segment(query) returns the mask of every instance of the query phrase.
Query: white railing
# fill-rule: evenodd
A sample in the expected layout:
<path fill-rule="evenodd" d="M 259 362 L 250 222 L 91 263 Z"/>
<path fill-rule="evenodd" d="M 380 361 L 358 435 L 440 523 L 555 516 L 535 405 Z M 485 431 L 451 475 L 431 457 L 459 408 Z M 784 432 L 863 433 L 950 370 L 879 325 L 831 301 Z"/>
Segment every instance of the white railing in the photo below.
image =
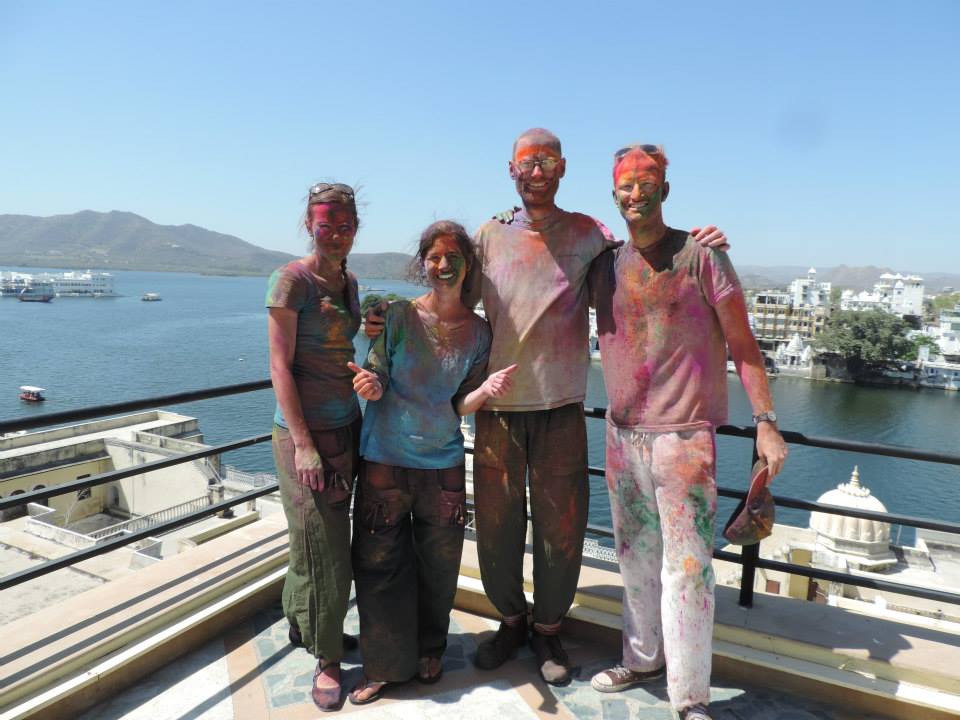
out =
<path fill-rule="evenodd" d="M 252 488 L 259 488 L 269 484 L 276 483 L 277 479 L 275 475 L 268 473 L 252 473 L 244 471 L 230 465 L 226 465 L 223 469 L 222 476 L 223 483 L 234 483 L 246 485 Z"/>
<path fill-rule="evenodd" d="M 212 503 L 208 494 L 189 501 L 146 515 L 136 517 L 89 533 L 88 536 L 97 541 L 125 532 L 133 532 L 151 527 L 160 523 L 176 519 L 197 510 L 203 509 Z"/>

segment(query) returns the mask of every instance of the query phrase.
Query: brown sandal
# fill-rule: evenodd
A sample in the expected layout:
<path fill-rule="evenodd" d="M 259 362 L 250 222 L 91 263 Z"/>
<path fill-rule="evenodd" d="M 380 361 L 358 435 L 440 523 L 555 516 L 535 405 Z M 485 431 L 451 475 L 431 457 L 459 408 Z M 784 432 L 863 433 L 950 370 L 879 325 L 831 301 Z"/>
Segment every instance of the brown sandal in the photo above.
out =
<path fill-rule="evenodd" d="M 388 681 L 379 681 L 371 680 L 364 675 L 361 681 L 349 692 L 348 697 L 350 703 L 354 705 L 365 705 L 374 702 L 380 698 L 388 686 L 392 684 Z M 359 698 L 357 694 L 375 686 L 374 692 L 364 698 Z"/>
<path fill-rule="evenodd" d="M 325 665 L 320 660 L 314 672 L 311 696 L 315 705 L 320 711 L 327 712 L 338 710 L 342 703 L 341 697 L 342 689 L 340 681 L 340 663 L 329 663 Z M 336 685 L 318 688 L 316 682 L 321 675 L 336 681 Z M 334 673 L 327 673 L 327 669 L 334 669 Z"/>

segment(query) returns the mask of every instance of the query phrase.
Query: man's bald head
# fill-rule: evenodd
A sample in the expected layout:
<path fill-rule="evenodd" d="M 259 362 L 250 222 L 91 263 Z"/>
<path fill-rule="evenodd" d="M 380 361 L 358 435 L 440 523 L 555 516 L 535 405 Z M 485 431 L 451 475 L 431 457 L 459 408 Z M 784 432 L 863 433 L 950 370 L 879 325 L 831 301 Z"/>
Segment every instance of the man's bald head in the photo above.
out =
<path fill-rule="evenodd" d="M 562 155 L 561 141 L 555 134 L 544 128 L 531 128 L 520 134 L 514 142 L 512 153 L 515 158 L 518 147 L 524 145 L 536 145 L 548 147 L 556 151 L 557 155 Z"/>

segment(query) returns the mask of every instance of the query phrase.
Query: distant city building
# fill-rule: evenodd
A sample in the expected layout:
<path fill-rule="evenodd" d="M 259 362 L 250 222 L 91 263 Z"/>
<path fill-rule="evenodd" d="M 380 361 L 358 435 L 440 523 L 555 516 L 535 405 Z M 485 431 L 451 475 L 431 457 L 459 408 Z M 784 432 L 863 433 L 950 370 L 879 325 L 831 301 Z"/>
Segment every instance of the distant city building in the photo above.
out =
<path fill-rule="evenodd" d="M 789 343 L 797 335 L 803 340 L 812 339 L 823 331 L 830 313 L 830 297 L 833 286 L 828 282 L 818 282 L 815 268 L 810 268 L 805 278 L 798 278 L 791 282 L 787 291 L 761 291 L 756 293 L 753 300 L 752 325 L 756 338 L 764 350 L 775 351 Z"/>
<path fill-rule="evenodd" d="M 844 290 L 841 295 L 840 306 L 842 310 L 862 311 L 879 310 L 903 317 L 906 315 L 921 316 L 923 312 L 924 288 L 923 280 L 920 276 L 883 273 L 871 292 L 863 291 L 856 293 L 852 290 Z"/>
<path fill-rule="evenodd" d="M 41 273 L 35 274 L 12 272 L 0 272 L 0 295 L 19 295 L 23 289 L 39 284 L 50 284 L 58 297 L 110 297 L 116 295 L 114 288 L 114 276 L 109 273 L 88 271 L 70 271 L 59 273 Z"/>
<path fill-rule="evenodd" d="M 941 310 L 938 324 L 925 326 L 919 333 L 911 333 L 915 336 L 921 335 L 934 339 L 938 345 L 933 348 L 925 344 L 918 349 L 917 367 L 919 372 L 919 380 L 922 385 L 960 391 L 960 302 L 954 308 Z"/>
<path fill-rule="evenodd" d="M 788 290 L 794 307 L 801 307 L 810 306 L 814 307 L 823 306 L 829 306 L 832 287 L 831 282 L 818 282 L 817 277 L 817 272 L 815 268 L 809 268 L 806 278 L 797 278 L 790 283 Z"/>

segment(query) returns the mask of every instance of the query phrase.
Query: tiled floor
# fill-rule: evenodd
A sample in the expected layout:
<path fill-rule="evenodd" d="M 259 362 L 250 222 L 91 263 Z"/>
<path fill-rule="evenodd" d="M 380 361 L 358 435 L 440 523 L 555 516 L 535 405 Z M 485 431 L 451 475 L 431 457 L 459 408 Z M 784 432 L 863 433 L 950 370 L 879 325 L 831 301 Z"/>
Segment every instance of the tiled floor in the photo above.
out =
<path fill-rule="evenodd" d="M 533 720 L 537 718 L 608 720 L 671 720 L 674 716 L 670 710 L 663 681 L 615 695 L 598 694 L 589 687 L 590 676 L 616 661 L 617 647 L 596 643 L 567 641 L 566 645 L 573 661 L 579 664 L 573 682 L 566 688 L 547 687 L 535 674 L 534 661 L 528 650 L 496 671 L 482 672 L 472 666 L 476 634 L 493 628 L 491 621 L 457 611 L 451 620 L 450 643 L 444 659 L 444 678 L 435 685 L 409 684 L 393 687 L 376 703 L 360 708 L 346 703 L 340 712 L 361 718 L 400 720 Z M 80 720 L 300 720 L 320 716 L 308 698 L 315 661 L 302 649 L 292 649 L 287 640 L 287 626 L 277 605 L 262 611 L 227 635 L 166 666 L 146 680 L 87 712 Z M 811 701 L 762 689 L 714 682 L 711 711 L 716 720 L 870 720 L 859 713 L 848 714 Z M 354 652 L 343 662 L 344 684 L 348 687 L 360 677 L 359 657 Z M 347 618 L 347 631 L 356 634 L 359 624 L 353 606 Z"/>

